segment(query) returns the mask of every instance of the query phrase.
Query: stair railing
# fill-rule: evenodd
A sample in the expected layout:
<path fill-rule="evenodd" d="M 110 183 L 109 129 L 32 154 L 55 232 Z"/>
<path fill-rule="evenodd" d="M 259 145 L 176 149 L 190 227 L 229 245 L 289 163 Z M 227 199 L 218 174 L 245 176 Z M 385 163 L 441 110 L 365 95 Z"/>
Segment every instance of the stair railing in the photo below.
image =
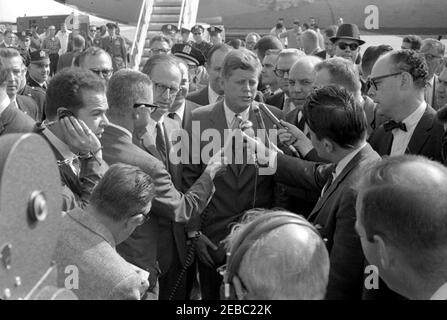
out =
<path fill-rule="evenodd" d="M 131 68 L 138 70 L 140 65 L 141 59 L 144 49 L 147 33 L 153 9 L 154 0 L 142 0 L 142 3 L 135 35 L 131 50 Z"/>

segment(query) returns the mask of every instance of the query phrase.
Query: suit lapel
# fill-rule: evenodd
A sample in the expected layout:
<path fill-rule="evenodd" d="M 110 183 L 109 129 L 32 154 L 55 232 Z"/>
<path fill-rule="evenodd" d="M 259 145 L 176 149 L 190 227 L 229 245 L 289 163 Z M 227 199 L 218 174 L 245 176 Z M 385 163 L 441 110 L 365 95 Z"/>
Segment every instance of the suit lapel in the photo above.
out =
<path fill-rule="evenodd" d="M 368 145 L 367 145 L 357 153 L 353 159 L 349 162 L 343 170 L 332 183 L 328 189 L 324 193 L 317 203 L 309 216 L 309 221 L 314 221 L 319 212 L 323 206 L 334 192 L 336 191 L 338 187 L 345 179 L 353 169 L 357 167 L 357 166 L 361 161 L 365 154 L 369 153 L 373 149 Z"/>
<path fill-rule="evenodd" d="M 409 143 L 407 147 L 406 154 L 419 154 L 428 138 L 430 137 L 430 133 L 433 126 L 433 119 L 435 112 L 428 104 L 427 107 L 421 119 L 417 125 L 413 133 Z"/>

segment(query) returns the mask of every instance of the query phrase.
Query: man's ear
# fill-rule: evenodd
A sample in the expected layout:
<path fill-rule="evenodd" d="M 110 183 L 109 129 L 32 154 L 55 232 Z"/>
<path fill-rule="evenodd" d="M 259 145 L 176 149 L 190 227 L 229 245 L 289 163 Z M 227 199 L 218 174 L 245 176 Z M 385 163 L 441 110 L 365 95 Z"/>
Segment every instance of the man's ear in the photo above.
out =
<path fill-rule="evenodd" d="M 334 143 L 330 140 L 326 138 L 323 138 L 322 141 L 323 142 L 323 146 L 325 150 L 327 153 L 331 153 L 333 152 L 335 148 L 334 147 Z"/>
<path fill-rule="evenodd" d="M 134 216 L 133 216 L 128 219 L 126 223 L 126 227 L 135 227 L 139 226 L 143 224 L 145 220 L 145 218 L 143 214 L 139 214 Z"/>
<path fill-rule="evenodd" d="M 410 73 L 406 72 L 403 72 L 401 75 L 401 88 L 407 90 L 412 87 L 413 81 L 413 79 Z"/>
<path fill-rule="evenodd" d="M 234 275 L 232 279 L 232 281 L 235 293 L 238 300 L 245 300 L 247 293 L 240 280 L 238 276 L 236 275 Z"/>
<path fill-rule="evenodd" d="M 389 269 L 391 261 L 390 260 L 391 256 L 390 255 L 389 249 L 384 240 L 381 236 L 377 235 L 374 235 L 373 237 L 375 245 L 377 246 L 379 261 L 383 269 Z"/>

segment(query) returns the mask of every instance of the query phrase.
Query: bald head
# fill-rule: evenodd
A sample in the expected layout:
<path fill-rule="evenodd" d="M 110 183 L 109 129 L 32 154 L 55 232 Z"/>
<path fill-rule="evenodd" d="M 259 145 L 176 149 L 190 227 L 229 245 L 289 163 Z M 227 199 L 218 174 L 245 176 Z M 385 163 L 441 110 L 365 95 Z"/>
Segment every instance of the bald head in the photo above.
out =
<path fill-rule="evenodd" d="M 283 211 L 270 211 L 261 210 L 247 213 L 249 218 L 244 218 L 242 223 L 235 227 L 229 238 L 230 248 L 239 244 L 241 249 L 246 243 L 238 241 L 242 239 L 254 239 L 245 253 L 236 271 L 238 276 L 248 292 L 248 298 L 253 299 L 281 300 L 288 299 L 323 299 L 327 285 L 329 269 L 329 259 L 326 247 L 317 231 L 304 219 Z M 283 222 L 277 227 L 272 227 L 278 222 Z M 229 250 L 236 256 L 238 251 Z M 259 230 L 266 230 L 260 233 Z"/>
<path fill-rule="evenodd" d="M 412 156 L 406 155 L 382 159 L 370 168 L 360 182 L 357 203 L 357 228 L 360 232 L 363 248 L 368 261 L 379 266 L 380 274 L 392 289 L 411 298 L 411 294 L 402 284 L 410 278 L 405 272 L 422 279 L 431 281 L 435 277 L 447 277 L 447 168 L 438 163 L 419 156 Z M 394 259 L 388 258 L 390 254 Z M 382 250 L 377 249 L 382 245 Z"/>
<path fill-rule="evenodd" d="M 290 71 L 289 80 L 289 94 L 291 99 L 295 106 L 302 106 L 305 100 L 310 93 L 314 88 L 315 81 L 316 77 L 316 72 L 315 67 L 323 60 L 319 58 L 314 56 L 305 56 L 298 59 L 292 67 Z"/>
<path fill-rule="evenodd" d="M 310 29 L 309 29 L 302 33 L 301 38 L 301 44 L 303 49 L 306 54 L 310 54 L 319 48 L 319 38 L 317 34 L 314 30 Z"/>

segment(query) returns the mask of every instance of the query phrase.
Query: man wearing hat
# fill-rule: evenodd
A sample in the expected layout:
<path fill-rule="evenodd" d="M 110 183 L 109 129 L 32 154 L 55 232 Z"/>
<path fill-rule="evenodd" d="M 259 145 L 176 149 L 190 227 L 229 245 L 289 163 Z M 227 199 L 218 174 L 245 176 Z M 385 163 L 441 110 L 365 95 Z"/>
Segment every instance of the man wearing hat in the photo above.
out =
<path fill-rule="evenodd" d="M 204 68 L 202 67 L 205 63 L 205 58 L 201 51 L 195 48 L 188 44 L 175 44 L 171 50 L 172 54 L 181 59 L 185 62 L 188 67 L 188 79 L 190 79 L 189 84 L 189 92 L 193 92 L 193 91 L 197 90 L 197 85 L 199 82 L 199 68 Z"/>
<path fill-rule="evenodd" d="M 205 57 L 206 57 L 208 52 L 211 48 L 213 45 L 205 41 L 204 41 L 203 37 L 204 29 L 201 25 L 195 25 L 191 30 L 195 42 L 193 45 L 193 47 L 200 50 Z"/>
<path fill-rule="evenodd" d="M 45 51 L 41 50 L 37 50 L 30 54 L 30 64 L 28 67 L 27 84 L 32 87 L 39 88 L 45 92 L 46 92 L 48 77 L 49 79 L 50 67 L 50 60 L 48 55 Z"/>
<path fill-rule="evenodd" d="M 425 89 L 425 101 L 436 110 L 443 106 L 437 105 L 436 96 L 436 88 L 438 84 L 438 78 L 437 74 L 442 70 L 443 63 L 443 59 L 445 52 L 445 47 L 443 43 L 435 39 L 428 38 L 423 40 L 422 43 L 421 48 L 419 52 L 423 55 L 426 61 L 428 68 L 428 84 Z"/>
<path fill-rule="evenodd" d="M 108 23 L 106 24 L 108 31 L 109 35 L 102 38 L 101 48 L 105 50 L 112 57 L 113 67 L 114 71 L 128 67 L 127 66 L 127 51 L 124 39 L 120 35 L 116 35 L 115 30 L 117 29 L 117 25 L 113 23 Z"/>
<path fill-rule="evenodd" d="M 194 42 L 189 39 L 191 31 L 192 30 L 183 27 L 180 31 L 181 35 L 181 43 L 186 44 L 188 44 L 192 46 L 193 43 Z"/>
<path fill-rule="evenodd" d="M 221 27 L 216 26 L 212 26 L 207 29 L 208 33 L 209 31 L 210 39 L 212 45 L 216 45 L 221 44 L 223 43 L 222 32 L 223 31 Z"/>
<path fill-rule="evenodd" d="M 359 47 L 366 42 L 362 40 L 361 41 L 358 26 L 354 24 L 342 24 L 338 29 L 335 37 L 330 38 L 330 41 L 334 44 L 334 48 L 335 56 L 337 56 L 350 60 L 355 64 L 359 54 Z"/>
<path fill-rule="evenodd" d="M 163 35 L 167 37 L 171 40 L 172 43 L 176 43 L 177 38 L 176 37 L 178 31 L 179 31 L 177 27 L 173 24 L 166 24 L 162 26 L 161 30 Z"/>

